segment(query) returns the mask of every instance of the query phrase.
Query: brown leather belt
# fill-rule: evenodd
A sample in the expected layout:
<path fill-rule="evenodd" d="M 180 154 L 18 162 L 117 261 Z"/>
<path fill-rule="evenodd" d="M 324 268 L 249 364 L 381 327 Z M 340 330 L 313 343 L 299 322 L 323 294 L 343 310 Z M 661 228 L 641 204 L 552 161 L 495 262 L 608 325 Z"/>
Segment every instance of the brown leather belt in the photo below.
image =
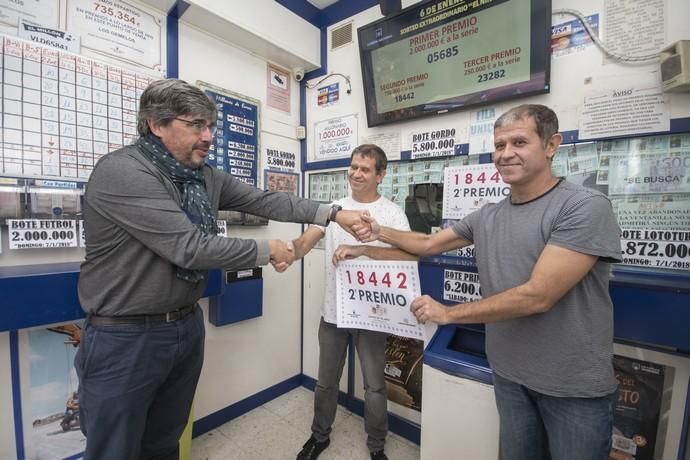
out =
<path fill-rule="evenodd" d="M 90 315 L 88 318 L 88 324 L 99 326 L 119 325 L 134 324 L 143 324 L 149 322 L 161 322 L 170 323 L 183 319 L 195 311 L 196 303 L 162 314 L 137 315 L 115 316 L 104 316 Z"/>

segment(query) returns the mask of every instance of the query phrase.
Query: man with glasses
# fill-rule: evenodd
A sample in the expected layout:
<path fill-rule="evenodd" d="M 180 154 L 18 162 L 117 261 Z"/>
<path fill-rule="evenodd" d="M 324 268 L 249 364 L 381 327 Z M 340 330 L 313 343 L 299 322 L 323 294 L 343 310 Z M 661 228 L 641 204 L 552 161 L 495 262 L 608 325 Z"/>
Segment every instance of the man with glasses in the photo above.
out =
<path fill-rule="evenodd" d="M 325 225 L 334 220 L 346 229 L 361 221 L 359 213 L 324 205 L 283 193 L 261 191 L 205 164 L 211 144 L 217 114 L 215 105 L 201 90 L 180 80 L 162 80 L 151 83 L 141 96 L 138 124 L 139 139 L 133 144 L 110 153 L 97 162 L 87 186 L 84 203 L 86 251 L 79 282 L 79 298 L 88 317 L 74 365 L 80 380 L 80 423 L 87 440 L 84 459 L 178 459 L 178 441 L 186 424 L 203 361 L 204 323 L 197 303 L 206 286 L 207 269 L 253 267 L 271 262 L 278 271 L 284 270 L 295 259 L 292 245 L 278 240 L 252 240 L 217 236 L 217 210 L 236 210 L 278 220 Z"/>

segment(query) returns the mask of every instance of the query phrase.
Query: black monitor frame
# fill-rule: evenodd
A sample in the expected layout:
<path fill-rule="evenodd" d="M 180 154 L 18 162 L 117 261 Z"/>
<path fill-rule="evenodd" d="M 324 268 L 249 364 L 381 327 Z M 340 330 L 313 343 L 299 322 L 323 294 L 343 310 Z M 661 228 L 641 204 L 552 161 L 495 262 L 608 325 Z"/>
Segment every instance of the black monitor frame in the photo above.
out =
<path fill-rule="evenodd" d="M 490 89 L 461 94 L 442 100 L 422 102 L 414 106 L 381 113 L 377 111 L 374 71 L 374 64 L 372 60 L 372 51 L 409 38 L 401 36 L 401 30 L 420 21 L 420 15 L 424 18 L 423 10 L 445 3 L 438 0 L 433 0 L 408 7 L 396 15 L 387 17 L 358 28 L 358 35 L 366 111 L 369 127 L 466 109 L 538 94 L 548 93 L 550 88 L 551 28 L 551 0 L 529 0 L 531 11 L 530 48 L 530 77 L 528 81 Z M 494 0 L 483 5 L 471 8 L 461 15 L 451 16 L 445 20 L 434 22 L 425 27 L 416 28 L 415 34 L 430 30 L 483 10 L 517 0 Z M 459 5 L 477 3 L 464 0 L 452 3 Z"/>

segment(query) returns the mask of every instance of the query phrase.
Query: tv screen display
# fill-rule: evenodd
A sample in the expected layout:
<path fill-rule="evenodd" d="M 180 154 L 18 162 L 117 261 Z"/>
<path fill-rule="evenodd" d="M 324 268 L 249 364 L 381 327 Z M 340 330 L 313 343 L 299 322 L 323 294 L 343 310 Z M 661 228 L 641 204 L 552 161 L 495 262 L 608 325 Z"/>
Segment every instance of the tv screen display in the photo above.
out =
<path fill-rule="evenodd" d="M 397 14 L 359 28 L 358 33 L 368 125 L 372 126 L 477 106 L 549 91 L 551 12 L 551 0 L 437 0 L 411 6 Z"/>

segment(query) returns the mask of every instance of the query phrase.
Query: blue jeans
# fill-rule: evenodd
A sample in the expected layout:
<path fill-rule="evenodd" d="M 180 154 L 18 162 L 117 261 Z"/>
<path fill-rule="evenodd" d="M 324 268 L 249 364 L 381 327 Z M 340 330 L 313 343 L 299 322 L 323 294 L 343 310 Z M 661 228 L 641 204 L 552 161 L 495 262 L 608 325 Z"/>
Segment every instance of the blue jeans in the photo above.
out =
<path fill-rule="evenodd" d="M 329 438 L 336 413 L 340 380 L 347 354 L 348 340 L 352 335 L 359 358 L 364 380 L 365 400 L 364 422 L 367 435 L 367 447 L 372 452 L 383 450 L 388 428 L 387 399 L 384 370 L 385 364 L 385 347 L 388 334 L 382 332 L 344 328 L 339 328 L 334 324 L 326 322 L 321 318 L 319 330 L 319 363 L 318 378 L 314 393 L 314 416 L 312 424 L 312 432 L 317 441 L 323 442 Z"/>
<path fill-rule="evenodd" d="M 172 323 L 150 322 L 142 324 L 98 326 L 86 323 L 79 349 L 75 357 L 75 368 L 79 378 L 80 426 L 86 438 L 85 460 L 131 460 L 140 459 L 179 460 L 178 442 L 187 422 L 203 361 L 204 343 L 204 327 L 202 310 L 198 307 L 184 319 Z"/>
<path fill-rule="evenodd" d="M 502 377 L 494 371 L 493 376 L 497 408 L 500 416 L 500 440 L 501 458 L 505 460 L 604 460 L 608 458 L 611 442 L 613 415 L 613 409 L 617 396 L 617 391 L 605 396 L 596 398 L 569 398 L 549 396 L 534 391 Z"/>

